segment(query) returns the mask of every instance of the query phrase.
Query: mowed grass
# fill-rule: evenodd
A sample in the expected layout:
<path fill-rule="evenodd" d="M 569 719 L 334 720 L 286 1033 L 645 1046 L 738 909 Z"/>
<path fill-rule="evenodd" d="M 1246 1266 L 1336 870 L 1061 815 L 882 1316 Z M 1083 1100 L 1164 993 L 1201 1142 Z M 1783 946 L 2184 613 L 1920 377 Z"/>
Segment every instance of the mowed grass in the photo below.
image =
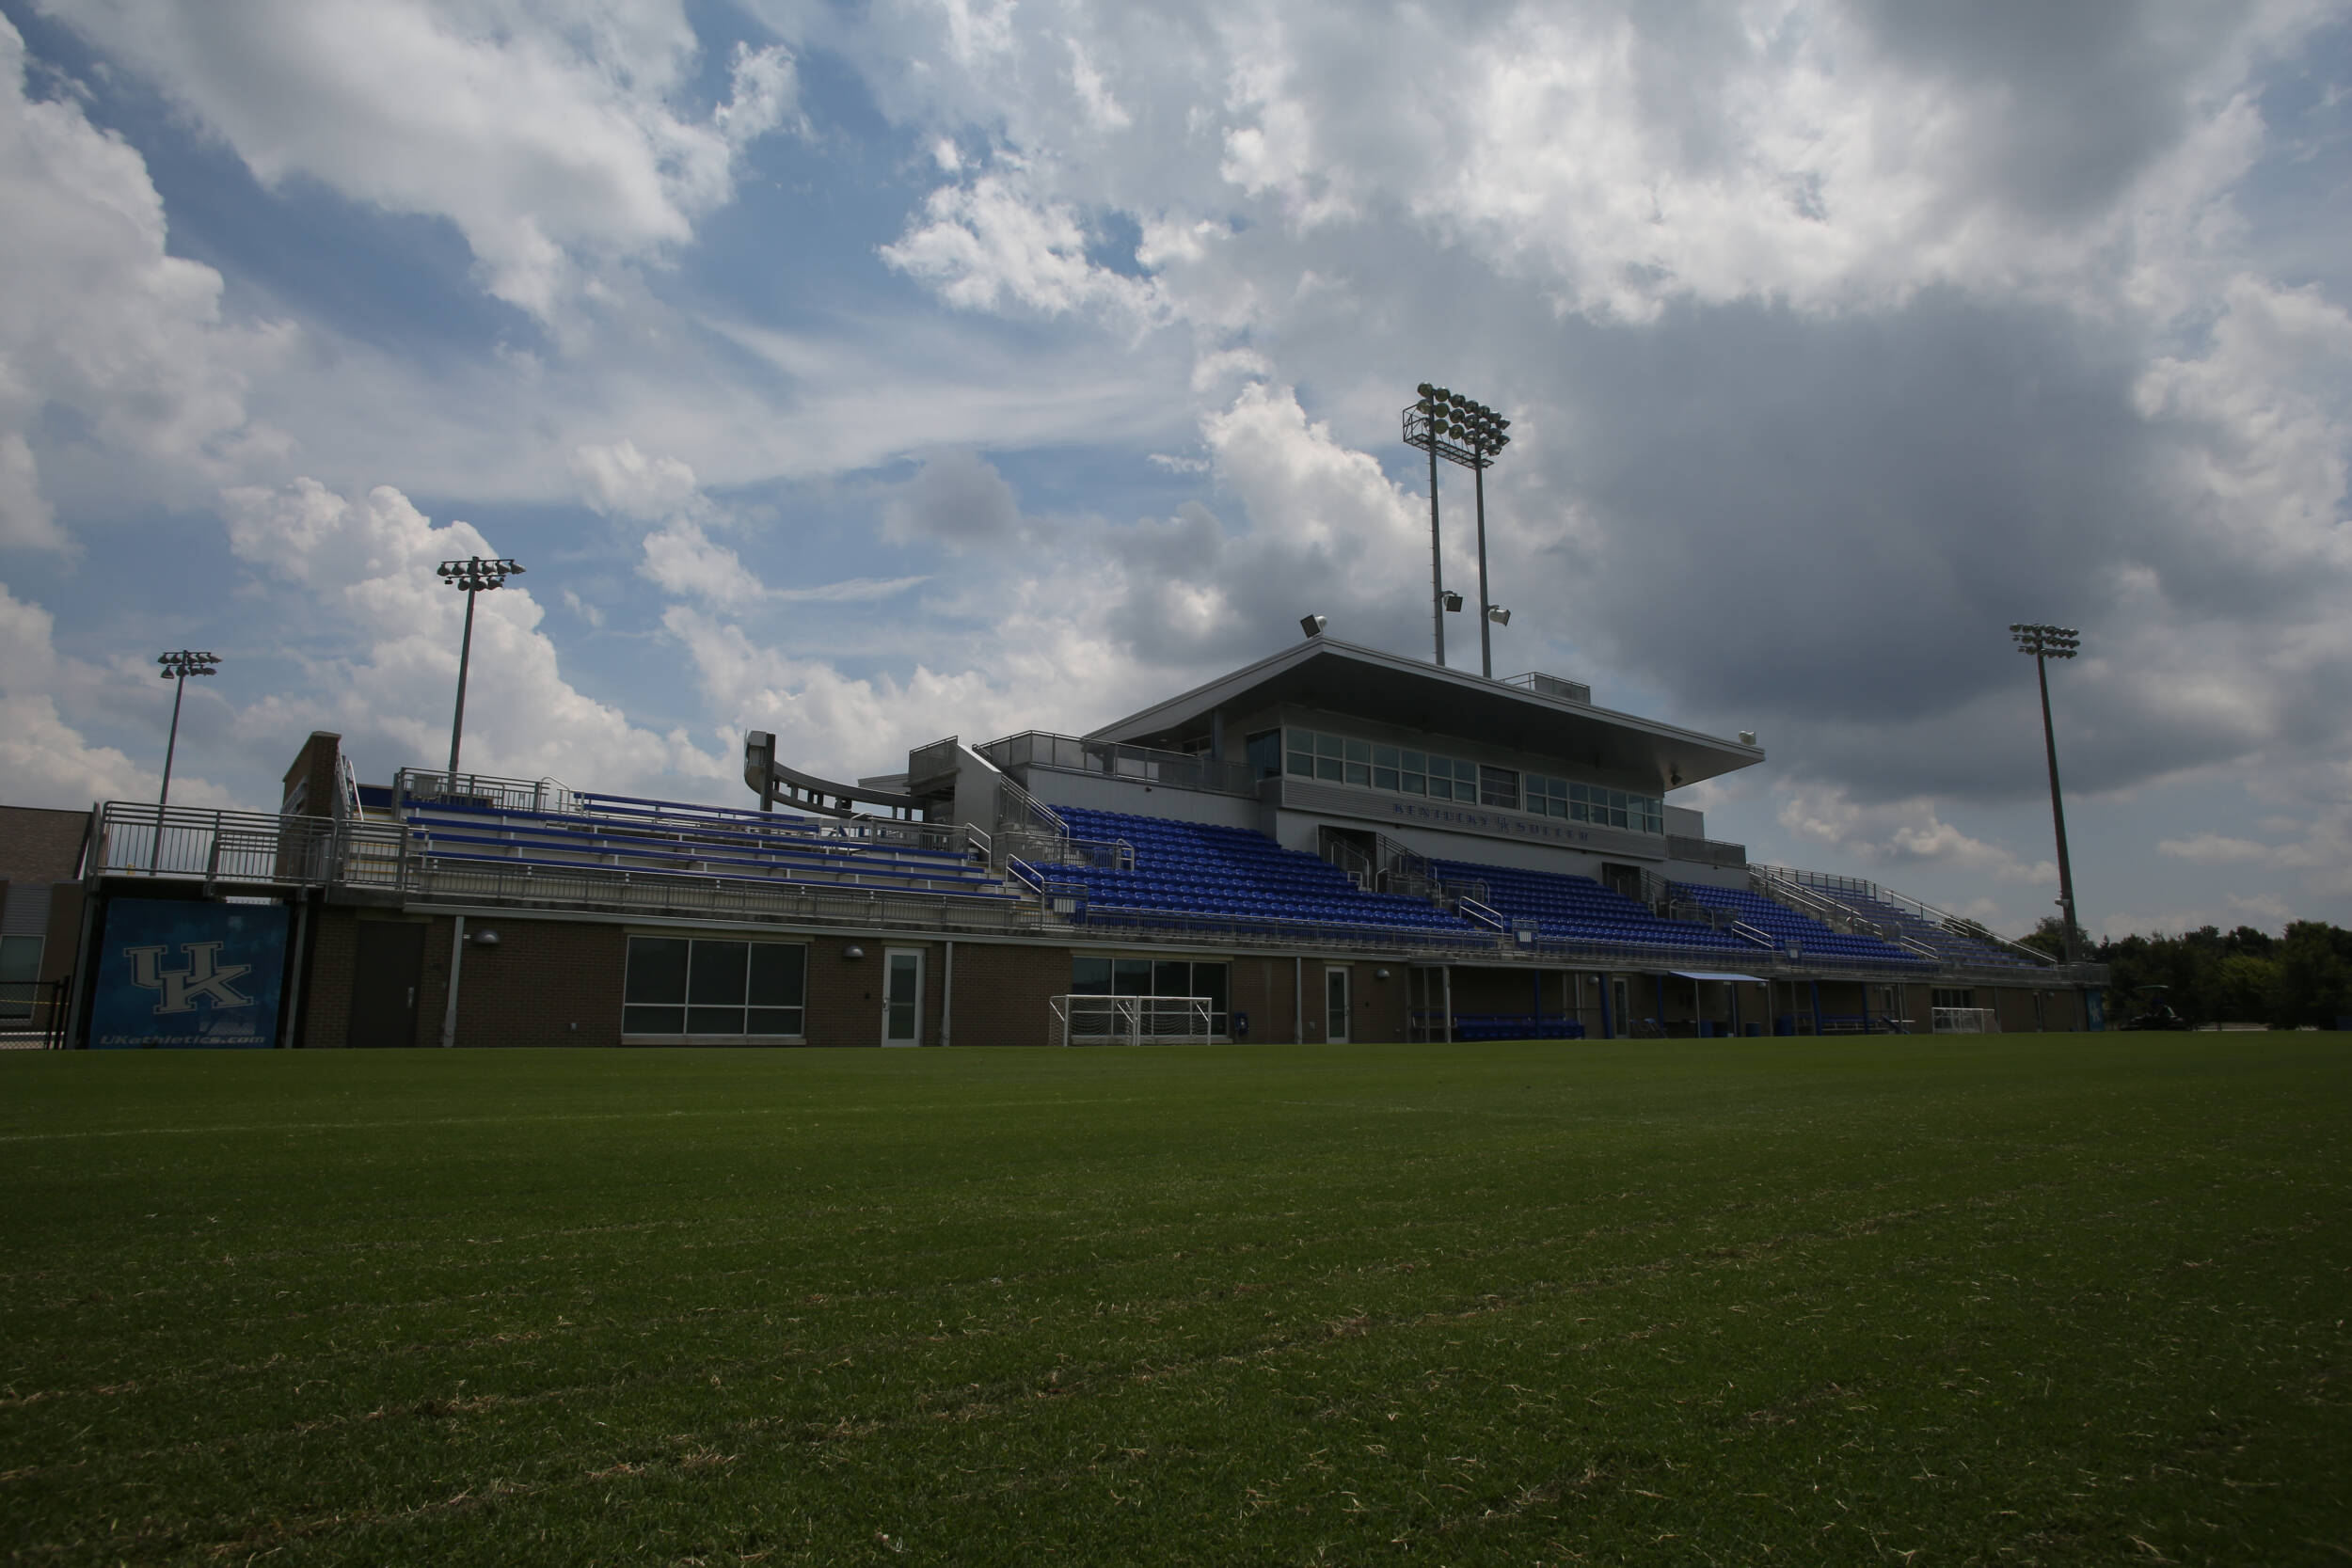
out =
<path fill-rule="evenodd" d="M 851 1563 L 2339 1562 L 2352 1557 L 2346 1318 L 2352 1316 L 2352 1057 L 2341 1037 L 2308 1034 L 1086 1051 L 16 1054 L 0 1059 L 0 1541 L 16 1562 Z"/>

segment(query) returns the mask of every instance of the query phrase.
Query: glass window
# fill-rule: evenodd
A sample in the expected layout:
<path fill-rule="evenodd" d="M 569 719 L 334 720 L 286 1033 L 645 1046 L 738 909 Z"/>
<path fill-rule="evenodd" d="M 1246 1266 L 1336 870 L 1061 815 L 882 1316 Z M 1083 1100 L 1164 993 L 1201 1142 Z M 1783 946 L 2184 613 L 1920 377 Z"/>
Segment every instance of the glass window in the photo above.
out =
<path fill-rule="evenodd" d="M 1479 800 L 1482 804 L 1492 807 L 1517 809 L 1520 800 L 1519 776 L 1516 770 L 1482 764 L 1479 769 Z"/>
<path fill-rule="evenodd" d="M 1185 960 L 1160 960 L 1153 963 L 1152 994 L 1162 996 L 1190 996 L 1192 964 Z"/>
<path fill-rule="evenodd" d="M 1111 993 L 1112 980 L 1112 960 L 1107 958 L 1091 958 L 1080 957 L 1073 958 L 1072 993 L 1083 995 L 1106 995 Z"/>
<path fill-rule="evenodd" d="M 1371 769 L 1371 746 L 1368 741 L 1351 738 L 1345 741 L 1345 782 L 1351 784 L 1369 786 L 1372 782 Z"/>
<path fill-rule="evenodd" d="M 38 935 L 0 936 L 0 1018 L 15 1021 L 30 1020 L 39 996 L 38 984 L 45 938 Z"/>
<path fill-rule="evenodd" d="M 1382 745 L 1372 748 L 1372 781 L 1374 787 L 1391 791 L 1400 790 L 1399 751 L 1397 747 Z"/>
<path fill-rule="evenodd" d="M 1280 731 L 1266 731 L 1248 737 L 1246 744 L 1246 762 L 1252 780 L 1262 780 L 1281 772 L 1282 755 L 1282 736 Z"/>
<path fill-rule="evenodd" d="M 629 938 L 624 992 L 624 1034 L 797 1037 L 803 1031 L 805 994 L 805 948 L 796 944 L 647 937 Z"/>
<path fill-rule="evenodd" d="M 696 942 L 693 946 L 689 974 L 687 1033 L 692 1034 L 741 1034 L 744 1029 L 743 1006 L 747 977 L 748 943 L 740 942 Z"/>
<path fill-rule="evenodd" d="M 1345 743 L 1343 737 L 1331 735 L 1318 733 L 1315 737 L 1315 750 L 1318 756 L 1339 758 L 1344 755 Z"/>
<path fill-rule="evenodd" d="M 1152 960 L 1146 958 L 1123 958 L 1114 959 L 1113 979 L 1113 994 L 1133 996 L 1149 994 L 1152 976 Z"/>
<path fill-rule="evenodd" d="M 1312 777 L 1314 770 L 1314 733 L 1308 730 L 1293 728 L 1287 731 L 1287 770 L 1292 775 Z"/>
<path fill-rule="evenodd" d="M 685 939 L 633 937 L 628 940 L 625 983 L 624 1032 L 630 1034 L 685 1034 L 685 1008 L 690 942 Z"/>
<path fill-rule="evenodd" d="M 802 1033 L 805 985 L 805 950 L 798 946 L 765 942 L 750 945 L 745 1034 L 755 1035 L 797 1035 Z"/>

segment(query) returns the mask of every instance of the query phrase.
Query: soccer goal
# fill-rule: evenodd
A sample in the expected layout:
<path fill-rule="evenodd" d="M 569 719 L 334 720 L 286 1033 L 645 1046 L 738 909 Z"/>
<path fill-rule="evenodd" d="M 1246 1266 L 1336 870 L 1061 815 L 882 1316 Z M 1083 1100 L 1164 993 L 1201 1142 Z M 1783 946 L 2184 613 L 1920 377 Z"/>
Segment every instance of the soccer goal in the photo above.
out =
<path fill-rule="evenodd" d="M 1977 1007 L 1954 1007 L 1937 1006 L 1932 1008 L 1931 1028 L 1936 1033 L 1981 1034 L 2000 1032 L 1994 1009 Z"/>
<path fill-rule="evenodd" d="M 1131 1045 L 1205 1042 L 1214 1038 L 1213 1001 L 1204 997 L 1070 994 L 1050 998 L 1059 1045 Z"/>

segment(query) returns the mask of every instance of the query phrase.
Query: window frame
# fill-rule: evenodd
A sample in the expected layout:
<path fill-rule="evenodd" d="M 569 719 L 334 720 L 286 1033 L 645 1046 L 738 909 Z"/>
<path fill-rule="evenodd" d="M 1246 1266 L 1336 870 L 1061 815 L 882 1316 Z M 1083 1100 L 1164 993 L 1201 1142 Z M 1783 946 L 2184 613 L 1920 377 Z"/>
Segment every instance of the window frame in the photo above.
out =
<path fill-rule="evenodd" d="M 806 1038 L 809 980 L 809 943 L 729 937 L 630 933 L 625 945 L 622 1038 L 652 1040 L 793 1041 Z M 675 1000 L 651 992 L 667 989 L 668 976 L 643 972 L 637 967 L 641 942 L 650 954 L 654 943 L 682 943 L 685 962 L 678 974 Z M 740 973 L 731 988 L 741 1000 L 721 1001 L 714 987 L 739 959 L 726 949 L 739 949 Z M 793 954 L 791 974 L 783 973 L 774 955 Z M 707 970 L 695 961 L 697 947 L 711 948 Z M 757 999 L 763 990 L 771 999 L 789 992 L 799 998 L 792 1002 Z"/>

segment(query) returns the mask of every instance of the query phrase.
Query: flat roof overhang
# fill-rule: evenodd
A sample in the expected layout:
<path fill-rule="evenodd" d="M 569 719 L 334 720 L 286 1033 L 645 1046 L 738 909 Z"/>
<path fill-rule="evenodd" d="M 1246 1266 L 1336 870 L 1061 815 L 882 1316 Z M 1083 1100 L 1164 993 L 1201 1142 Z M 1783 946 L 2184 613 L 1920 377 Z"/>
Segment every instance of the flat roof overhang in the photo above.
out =
<path fill-rule="evenodd" d="M 1208 733 L 1212 713 L 1253 711 L 1282 705 L 1318 709 L 1503 748 L 1651 781 L 1665 789 L 1724 774 L 1764 761 L 1762 749 L 1319 636 L 1092 732 L 1086 738 L 1173 749 Z"/>

